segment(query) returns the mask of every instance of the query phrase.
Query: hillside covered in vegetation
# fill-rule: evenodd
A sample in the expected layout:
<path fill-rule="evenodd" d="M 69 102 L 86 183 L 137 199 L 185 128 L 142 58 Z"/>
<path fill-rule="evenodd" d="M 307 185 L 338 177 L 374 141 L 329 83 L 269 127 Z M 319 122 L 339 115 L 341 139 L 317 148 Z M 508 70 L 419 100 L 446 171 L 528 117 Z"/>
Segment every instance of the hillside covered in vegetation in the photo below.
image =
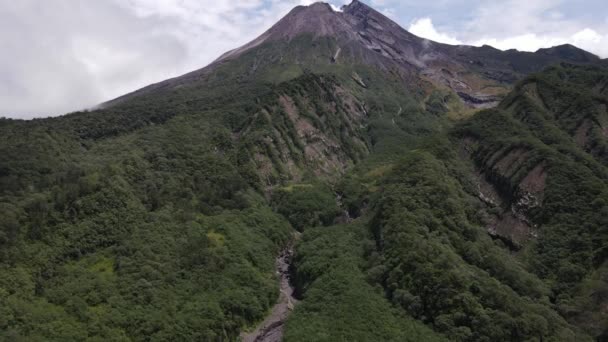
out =
<path fill-rule="evenodd" d="M 608 141 L 608 68 L 592 55 L 564 46 L 550 54 L 502 52 L 483 46 L 454 56 L 455 47 L 430 42 L 438 58 L 434 65 L 417 65 L 401 55 L 407 37 L 416 53 L 430 53 L 416 37 L 399 28 L 390 29 L 396 43 L 379 42 L 378 27 L 388 27 L 391 21 L 356 0 L 339 14 L 319 4 L 295 9 L 262 43 L 227 54 L 207 68 L 141 90 L 108 103 L 97 110 L 29 121 L 0 119 L 0 340 L 16 341 L 232 341 L 264 320 L 280 295 L 274 259 L 288 246 L 296 246 L 289 275 L 298 301 L 282 328 L 284 341 L 601 341 L 608 338 Z M 291 30 L 290 19 L 313 15 L 330 29 L 328 36 L 318 36 L 314 26 Z M 352 26 L 362 30 L 364 20 L 367 39 L 351 34 Z M 471 85 L 466 92 L 456 86 L 461 81 Z M 467 67 L 466 58 L 478 60 Z"/>

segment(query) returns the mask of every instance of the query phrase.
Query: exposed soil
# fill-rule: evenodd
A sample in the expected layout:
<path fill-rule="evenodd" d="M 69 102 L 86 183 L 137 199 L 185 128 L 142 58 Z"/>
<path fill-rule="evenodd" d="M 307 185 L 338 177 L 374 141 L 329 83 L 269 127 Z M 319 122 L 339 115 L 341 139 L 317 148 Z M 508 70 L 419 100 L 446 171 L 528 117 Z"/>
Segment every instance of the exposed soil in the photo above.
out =
<path fill-rule="evenodd" d="M 575 133 L 574 139 L 578 146 L 582 147 L 586 147 L 589 139 L 589 133 L 592 126 L 592 122 L 590 120 L 586 119 L 585 119 L 582 124 L 578 127 Z"/>
<path fill-rule="evenodd" d="M 529 224 L 515 215 L 511 212 L 505 212 L 500 217 L 496 217 L 487 229 L 488 233 L 491 237 L 500 239 L 512 250 L 519 250 L 525 243 L 528 240 L 536 234 Z"/>
<path fill-rule="evenodd" d="M 528 174 L 520 183 L 520 188 L 526 191 L 534 194 L 541 199 L 545 189 L 546 183 L 547 174 L 546 169 L 544 163 L 540 163 L 531 171 Z"/>
<path fill-rule="evenodd" d="M 506 156 L 502 156 L 498 162 L 496 163 L 494 168 L 499 172 L 501 176 L 509 177 L 516 171 L 529 156 L 529 152 L 526 150 L 521 148 L 517 148 L 508 152 Z"/>
<path fill-rule="evenodd" d="M 293 252 L 293 247 L 289 246 L 276 258 L 276 271 L 280 278 L 280 295 L 278 301 L 273 308 L 271 312 L 261 324 L 251 333 L 241 333 L 240 336 L 243 342 L 277 342 L 282 341 L 284 324 L 287 318 L 298 301 L 294 297 L 294 288 L 291 286 L 289 276 L 289 268 Z"/>

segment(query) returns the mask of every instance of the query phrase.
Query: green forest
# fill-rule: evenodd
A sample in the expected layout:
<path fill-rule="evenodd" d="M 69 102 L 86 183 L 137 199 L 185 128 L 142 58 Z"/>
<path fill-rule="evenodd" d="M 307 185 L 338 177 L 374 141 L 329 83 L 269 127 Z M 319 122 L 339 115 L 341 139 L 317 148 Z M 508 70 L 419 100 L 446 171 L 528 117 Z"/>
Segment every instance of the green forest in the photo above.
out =
<path fill-rule="evenodd" d="M 290 243 L 296 243 L 290 273 L 299 303 L 285 323 L 284 341 L 590 341 L 608 338 L 608 166 L 606 130 L 608 123 L 608 68 L 601 66 L 556 65 L 519 82 L 497 108 L 468 112 L 454 93 L 426 83 L 403 85 L 401 74 L 355 63 L 312 70 L 287 64 L 261 66 L 257 77 L 236 78 L 256 55 L 252 52 L 218 69 L 207 82 L 173 89 L 162 96 L 148 93 L 98 110 L 29 121 L 0 119 L 0 339 L 8 341 L 232 341 L 264 320 L 279 296 L 274 258 Z M 513 219 L 530 232 L 518 239 L 487 230 Z M 495 200 L 486 199 L 481 183 L 493 189 Z M 319 51 L 333 51 L 332 41 L 317 44 Z M 262 48 L 273 52 L 280 47 L 268 44 Z M 306 63 L 315 56 L 300 56 Z"/>

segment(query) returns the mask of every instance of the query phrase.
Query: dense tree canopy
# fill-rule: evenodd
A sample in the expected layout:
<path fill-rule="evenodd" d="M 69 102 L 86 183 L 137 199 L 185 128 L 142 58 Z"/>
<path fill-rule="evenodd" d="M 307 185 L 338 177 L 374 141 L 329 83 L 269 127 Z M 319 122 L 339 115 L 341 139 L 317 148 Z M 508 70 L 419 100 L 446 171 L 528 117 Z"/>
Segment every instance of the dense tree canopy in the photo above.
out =
<path fill-rule="evenodd" d="M 520 83 L 498 108 L 474 113 L 464 108 L 456 95 L 425 83 L 403 85 L 404 74 L 353 64 L 320 67 L 314 72 L 290 64 L 264 65 L 255 81 L 244 76 L 257 56 L 251 53 L 211 75 L 212 81 L 168 90 L 164 96 L 145 94 L 103 109 L 30 122 L 0 119 L 0 339 L 22 341 L 201 341 L 236 340 L 241 331 L 252 328 L 266 316 L 278 296 L 274 259 L 298 231 L 303 233 L 296 246 L 292 275 L 300 301 L 285 325 L 285 340 L 434 341 L 586 341 L 606 333 L 608 206 L 605 126 L 608 122 L 605 68 L 559 65 Z M 520 241 L 488 232 L 492 222 L 514 215 L 533 232 Z M 494 202 L 480 195 L 482 180 L 498 194 Z M 335 48 L 329 40 L 317 47 L 326 52 Z M 310 36 L 292 42 L 308 47 Z M 300 59 L 309 63 L 315 56 L 303 54 Z"/>

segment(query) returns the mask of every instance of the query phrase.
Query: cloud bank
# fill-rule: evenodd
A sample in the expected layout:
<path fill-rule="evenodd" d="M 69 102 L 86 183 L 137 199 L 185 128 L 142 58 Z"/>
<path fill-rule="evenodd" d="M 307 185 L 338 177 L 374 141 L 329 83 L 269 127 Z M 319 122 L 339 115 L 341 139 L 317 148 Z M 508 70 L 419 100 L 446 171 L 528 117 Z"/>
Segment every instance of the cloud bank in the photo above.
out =
<path fill-rule="evenodd" d="M 457 38 L 454 33 L 448 32 L 441 32 L 434 26 L 431 18 L 425 17 L 416 20 L 408 26 L 408 31 L 420 37 L 447 44 L 458 45 L 463 44 L 476 46 L 489 45 L 502 50 L 515 49 L 522 51 L 535 51 L 541 48 L 545 48 L 565 44 L 571 44 L 583 49 L 591 52 L 603 58 L 608 57 L 608 34 L 603 35 L 596 31 L 590 28 L 585 28 L 572 33 L 567 32 L 557 32 L 550 34 L 544 34 L 526 33 L 517 35 L 498 38 L 494 38 L 485 36 L 472 40 L 461 40 Z"/>
<path fill-rule="evenodd" d="M 558 0 L 512 0 L 485 2 L 471 7 L 471 1 L 457 0 L 441 0 L 437 2 L 445 6 L 454 8 L 453 18 L 439 16 L 441 24 L 437 27 L 434 23 L 436 15 L 432 12 L 441 13 L 435 9 L 427 9 L 427 14 L 418 16 L 405 25 L 413 33 L 422 37 L 450 44 L 465 44 L 479 46 L 486 44 L 502 50 L 513 49 L 524 51 L 532 51 L 562 44 L 572 44 L 596 54 L 603 58 L 608 57 L 608 8 L 602 0 L 588 0 L 573 2 Z M 383 0 L 384 6 L 395 7 L 404 5 L 392 0 Z M 470 13 L 463 16 L 461 12 Z"/>

